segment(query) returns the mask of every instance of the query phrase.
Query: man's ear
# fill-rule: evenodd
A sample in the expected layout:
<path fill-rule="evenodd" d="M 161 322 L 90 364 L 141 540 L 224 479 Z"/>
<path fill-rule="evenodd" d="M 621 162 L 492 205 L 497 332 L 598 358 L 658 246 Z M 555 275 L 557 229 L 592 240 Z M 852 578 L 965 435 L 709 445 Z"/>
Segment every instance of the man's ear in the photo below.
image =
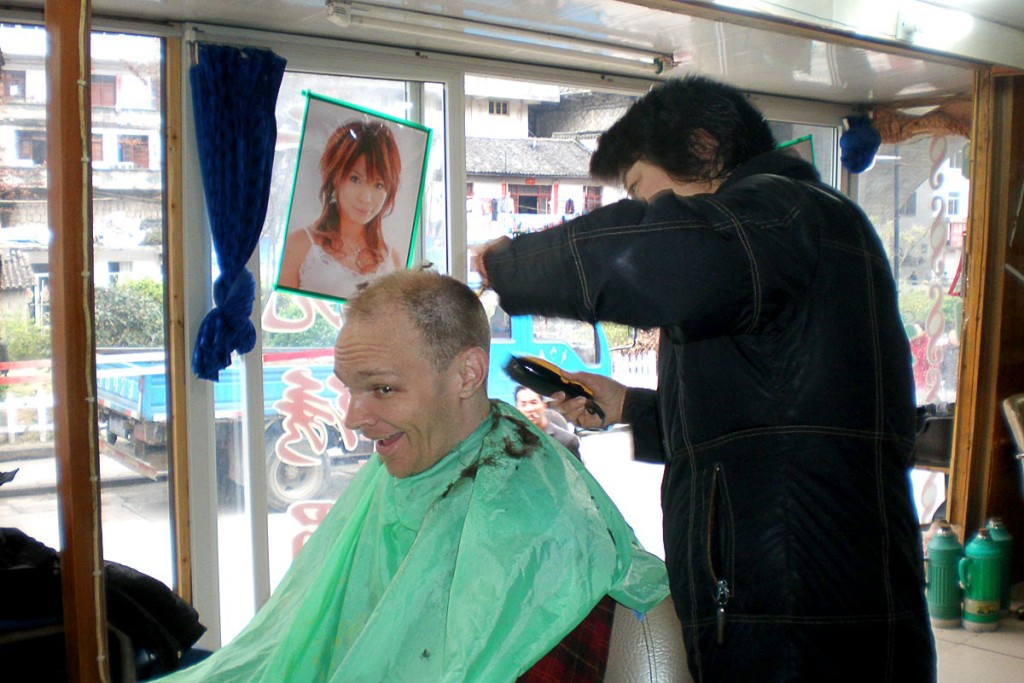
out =
<path fill-rule="evenodd" d="M 479 347 L 472 347 L 461 352 L 455 361 L 458 365 L 460 388 L 460 396 L 467 399 L 482 388 L 486 392 L 486 383 L 489 366 L 489 361 L 487 353 Z"/>
<path fill-rule="evenodd" d="M 691 143 L 694 154 L 700 159 L 706 163 L 714 160 L 717 154 L 719 142 L 710 132 L 703 128 L 699 128 L 693 131 L 691 138 Z"/>

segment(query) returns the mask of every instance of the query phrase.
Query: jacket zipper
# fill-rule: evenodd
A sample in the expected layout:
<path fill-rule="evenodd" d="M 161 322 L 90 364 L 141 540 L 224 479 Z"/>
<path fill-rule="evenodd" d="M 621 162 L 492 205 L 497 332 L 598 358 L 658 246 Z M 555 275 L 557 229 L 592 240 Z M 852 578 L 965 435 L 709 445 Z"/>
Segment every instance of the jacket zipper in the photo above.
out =
<path fill-rule="evenodd" d="M 716 525 L 723 527 L 718 530 L 723 534 L 727 531 L 718 518 L 719 477 L 721 473 L 721 464 L 716 464 L 713 470 L 711 490 L 711 504 L 709 510 L 708 540 L 707 545 L 710 571 L 712 579 L 715 583 L 716 621 L 716 640 L 719 645 L 724 644 L 724 637 L 726 617 L 726 610 L 731 594 L 730 586 L 727 579 L 720 577 L 715 565 L 716 549 L 714 545 L 714 533 Z M 720 538 L 719 547 L 719 558 L 724 564 L 726 560 Z"/>
<path fill-rule="evenodd" d="M 724 635 L 726 615 L 726 607 L 729 600 L 730 594 L 728 583 L 725 579 L 719 579 L 716 585 L 716 599 L 717 607 L 716 622 L 717 644 L 724 644 Z"/>

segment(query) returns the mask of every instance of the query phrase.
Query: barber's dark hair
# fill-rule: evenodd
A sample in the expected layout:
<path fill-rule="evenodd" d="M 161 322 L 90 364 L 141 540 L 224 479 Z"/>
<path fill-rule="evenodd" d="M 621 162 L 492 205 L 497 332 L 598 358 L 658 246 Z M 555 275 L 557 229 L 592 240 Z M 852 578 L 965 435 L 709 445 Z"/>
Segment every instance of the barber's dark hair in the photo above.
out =
<path fill-rule="evenodd" d="M 590 162 L 590 173 L 594 178 L 608 182 L 623 182 L 625 174 L 636 161 L 643 160 L 664 169 L 673 179 L 689 182 L 708 181 L 726 177 L 738 166 L 756 156 L 775 148 L 776 142 L 763 114 L 754 107 L 743 93 L 734 87 L 700 76 L 692 75 L 658 84 L 632 105 L 628 111 L 601 136 Z"/>
<path fill-rule="evenodd" d="M 373 280 L 345 306 L 346 320 L 369 319 L 381 315 L 392 315 L 396 306 L 407 314 L 421 335 L 425 345 L 424 353 L 438 372 L 448 368 L 458 354 L 468 348 L 478 347 L 489 353 L 490 341 L 489 321 L 481 301 L 468 286 L 451 277 L 424 270 L 405 270 L 387 274 Z"/>

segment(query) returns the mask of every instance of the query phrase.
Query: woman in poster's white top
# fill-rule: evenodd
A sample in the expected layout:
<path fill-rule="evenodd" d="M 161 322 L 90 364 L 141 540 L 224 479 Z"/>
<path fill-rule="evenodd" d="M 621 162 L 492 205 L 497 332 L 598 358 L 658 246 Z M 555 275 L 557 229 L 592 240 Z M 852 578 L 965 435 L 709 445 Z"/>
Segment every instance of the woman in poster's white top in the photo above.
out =
<path fill-rule="evenodd" d="M 401 255 L 386 244 L 381 227 L 382 219 L 393 210 L 401 172 L 400 154 L 391 130 L 382 122 L 351 121 L 339 127 L 328 140 L 320 160 L 321 182 L 320 197 L 323 207 L 320 215 L 311 225 L 287 237 L 278 286 L 343 298 L 350 298 L 361 285 L 378 275 L 402 268 Z"/>

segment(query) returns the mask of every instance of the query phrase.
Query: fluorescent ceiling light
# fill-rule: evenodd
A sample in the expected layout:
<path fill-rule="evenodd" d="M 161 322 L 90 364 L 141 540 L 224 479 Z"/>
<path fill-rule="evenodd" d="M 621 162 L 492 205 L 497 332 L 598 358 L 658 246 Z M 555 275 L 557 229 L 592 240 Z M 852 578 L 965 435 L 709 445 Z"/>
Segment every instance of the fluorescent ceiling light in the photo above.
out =
<path fill-rule="evenodd" d="M 512 50 L 611 70 L 641 72 L 648 74 L 661 73 L 675 65 L 672 57 L 630 47 L 588 41 L 570 36 L 532 31 L 424 12 L 381 7 L 369 4 L 335 0 L 326 0 L 327 19 L 341 28 L 350 29 L 357 27 L 397 32 L 449 42 L 486 48 L 499 53 Z"/>

